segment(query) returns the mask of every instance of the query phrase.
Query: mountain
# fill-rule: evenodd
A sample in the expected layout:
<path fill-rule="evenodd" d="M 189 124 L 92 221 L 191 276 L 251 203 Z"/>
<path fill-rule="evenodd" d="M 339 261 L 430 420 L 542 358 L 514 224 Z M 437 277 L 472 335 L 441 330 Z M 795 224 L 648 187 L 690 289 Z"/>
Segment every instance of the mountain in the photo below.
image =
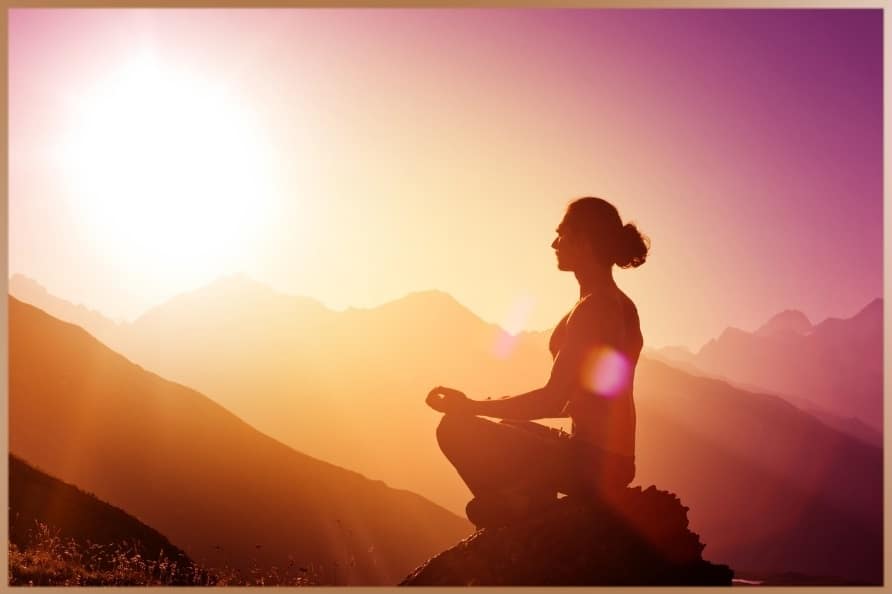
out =
<path fill-rule="evenodd" d="M 796 310 L 786 310 L 773 317 L 761 327 L 755 331 L 754 335 L 765 337 L 775 337 L 789 335 L 798 335 L 800 336 L 808 334 L 813 328 L 811 323 L 805 314 Z"/>
<path fill-rule="evenodd" d="M 853 417 L 878 432 L 882 432 L 883 354 L 883 300 L 877 298 L 850 319 L 830 318 L 812 327 L 800 312 L 783 312 L 752 333 L 730 327 L 716 339 L 710 341 L 688 362 L 708 375 L 723 377 L 734 383 L 757 386 L 766 391 L 805 400 L 815 408 L 843 418 Z"/>
<path fill-rule="evenodd" d="M 80 326 L 104 342 L 108 343 L 115 342 L 122 331 L 122 325 L 117 323 L 106 317 L 98 311 L 90 309 L 81 304 L 74 304 L 50 294 L 44 287 L 34 280 L 21 274 L 14 274 L 9 280 L 9 294 L 21 301 L 35 306 L 62 320 Z"/>
<path fill-rule="evenodd" d="M 281 566 L 291 558 L 312 567 L 326 583 L 381 585 L 395 583 L 423 560 L 470 531 L 468 523 L 423 498 L 307 456 L 263 434 L 202 394 L 149 373 L 97 341 L 81 328 L 60 321 L 31 306 L 9 298 L 10 385 L 9 414 L 11 452 L 121 508 L 165 534 L 203 566 L 233 566 L 249 572 L 252 564 Z M 333 424 L 326 429 L 332 439 L 338 439 L 344 428 Z M 259 390 L 244 392 L 244 398 L 263 398 Z"/>
<path fill-rule="evenodd" d="M 143 558 L 156 559 L 162 554 L 173 560 L 190 563 L 188 555 L 155 530 L 118 508 L 98 499 L 94 496 L 46 474 L 15 455 L 9 455 L 9 541 L 21 548 L 29 547 L 36 523 L 40 522 L 57 529 L 59 537 L 66 539 L 71 538 L 80 543 L 88 542 L 105 544 L 122 541 L 137 542 Z"/>
<path fill-rule="evenodd" d="M 104 340 L 108 346 L 149 371 L 200 391 L 266 434 L 302 452 L 343 467 L 355 469 L 395 487 L 418 492 L 462 515 L 469 493 L 439 451 L 434 437 L 437 418 L 423 403 L 424 394 L 435 384 L 458 380 L 469 393 L 498 395 L 525 390 L 547 378 L 551 358 L 541 345 L 542 335 L 525 333 L 515 337 L 485 323 L 446 293 L 435 291 L 417 292 L 376 308 L 334 312 L 307 298 L 284 296 L 244 276 L 231 276 L 173 299 L 153 309 Z M 245 398 L 245 394 L 260 394 L 264 397 Z M 417 456 L 404 457 L 406 451 L 417 452 Z M 86 327 L 95 336 L 96 327 Z"/>
<path fill-rule="evenodd" d="M 883 451 L 836 431 L 777 396 L 742 391 L 718 380 L 696 377 L 657 361 L 641 359 L 636 375 L 636 398 L 638 413 L 637 484 L 652 484 L 678 494 L 690 509 L 691 527 L 708 544 L 703 556 L 712 561 L 731 565 L 735 572 L 769 574 L 796 572 L 807 575 L 834 575 L 852 582 L 882 583 Z"/>
<path fill-rule="evenodd" d="M 840 413 L 832 413 L 806 398 L 790 395 L 782 395 L 783 399 L 823 422 L 827 426 L 839 431 L 875 447 L 883 447 L 883 437 L 882 432 L 851 416 L 844 416 Z M 643 357 L 662 362 L 691 375 L 719 380 L 744 391 L 755 392 L 766 392 L 763 388 L 745 382 L 730 380 L 726 377 L 713 373 L 706 372 L 696 366 L 696 356 L 683 346 L 654 349 L 643 349 Z"/>
<path fill-rule="evenodd" d="M 445 293 L 417 293 L 379 308 L 313 315 L 290 314 L 283 304 L 278 316 L 267 308 L 264 325 L 257 327 L 263 300 L 209 321 L 202 312 L 222 307 L 233 287 L 219 286 L 174 315 L 162 304 L 156 313 L 168 329 L 165 339 L 132 337 L 133 342 L 154 345 L 166 376 L 201 390 L 266 433 L 302 451 L 424 495 L 461 514 L 470 494 L 439 451 L 434 436 L 438 415 L 422 404 L 425 393 L 438 383 L 463 389 L 473 398 L 517 393 L 545 384 L 551 364 L 546 333 L 523 333 L 515 338 L 483 322 Z M 705 558 L 754 575 L 782 574 L 827 575 L 830 571 L 848 581 L 876 581 L 881 554 L 882 451 L 831 427 L 778 397 L 679 370 L 644 356 L 635 375 L 638 410 L 638 471 L 635 484 L 673 490 L 690 507 L 691 526 L 706 542 Z M 339 440 L 331 439 L 331 426 L 340 427 Z M 240 396 L 255 391 L 265 398 L 247 399 Z"/>
<path fill-rule="evenodd" d="M 882 432 L 851 416 L 846 417 L 829 412 L 806 399 L 794 396 L 786 396 L 782 398 L 813 416 L 828 426 L 870 445 L 881 448 L 885 445 Z"/>

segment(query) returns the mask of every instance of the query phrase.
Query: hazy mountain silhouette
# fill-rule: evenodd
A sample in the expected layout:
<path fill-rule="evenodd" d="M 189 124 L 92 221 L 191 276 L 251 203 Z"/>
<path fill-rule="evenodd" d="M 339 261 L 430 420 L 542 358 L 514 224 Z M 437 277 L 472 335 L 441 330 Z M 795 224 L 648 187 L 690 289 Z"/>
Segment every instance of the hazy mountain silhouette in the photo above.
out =
<path fill-rule="evenodd" d="M 96 327 L 85 328 L 109 346 L 150 371 L 200 391 L 264 433 L 310 455 L 374 477 L 396 487 L 414 490 L 462 515 L 468 491 L 460 481 L 453 480 L 454 471 L 440 453 L 434 437 L 437 420 L 419 398 L 435 383 L 459 377 L 471 392 L 499 395 L 524 389 L 546 377 L 551 360 L 538 335 L 524 333 L 515 338 L 479 319 L 445 292 L 422 291 L 372 309 L 327 310 L 311 299 L 283 296 L 243 276 L 231 276 L 162 304 L 116 332 L 100 337 Z M 245 398 L 245 394 L 263 394 L 263 398 Z M 457 357 L 456 344 L 466 345 Z M 332 430 L 344 429 L 333 439 Z M 64 314 L 71 308 L 57 308 Z"/>
<path fill-rule="evenodd" d="M 165 536 L 118 508 L 98 499 L 94 496 L 43 472 L 14 455 L 9 455 L 9 542 L 24 550 L 36 544 L 41 535 L 37 529 L 37 522 L 45 524 L 63 540 L 72 539 L 85 549 L 88 543 L 102 545 L 126 542 L 146 560 L 157 560 L 162 556 L 175 562 L 180 571 L 171 579 L 172 583 L 183 585 L 190 583 L 192 577 L 186 573 L 192 563 L 187 554 L 171 543 Z"/>
<path fill-rule="evenodd" d="M 790 571 L 813 575 L 833 575 L 860 582 L 881 583 L 882 577 L 883 451 L 834 430 L 780 398 L 738 390 L 721 381 L 695 377 L 657 361 L 641 359 L 636 377 L 636 395 L 639 413 L 638 452 L 638 483 L 653 484 L 677 493 L 690 508 L 691 526 L 708 544 L 707 559 L 729 564 L 738 572 L 782 573 Z"/>
<path fill-rule="evenodd" d="M 812 415 L 827 425 L 837 430 L 873 446 L 883 448 L 884 440 L 882 432 L 853 417 L 845 417 L 831 413 L 807 400 L 796 396 L 783 396 L 784 399 Z"/>
<path fill-rule="evenodd" d="M 130 335 L 131 345 L 151 345 L 163 356 L 156 362 L 165 375 L 203 391 L 267 433 L 300 450 L 419 492 L 460 513 L 470 495 L 437 449 L 434 432 L 438 417 L 425 408 L 421 398 L 434 384 L 459 386 L 474 397 L 518 393 L 545 383 L 551 362 L 546 346 L 548 333 L 525 333 L 515 338 L 480 320 L 449 296 L 438 292 L 418 293 L 375 309 L 314 314 L 312 304 L 289 308 L 285 298 L 276 309 L 255 294 L 253 307 L 247 298 L 214 320 L 208 314 L 240 294 L 238 278 L 183 297 L 193 305 L 175 311 L 162 304 L 153 314 L 168 328 L 165 338 Z M 847 576 L 849 580 L 875 581 L 881 562 L 881 451 L 840 433 L 784 401 L 682 372 L 643 356 L 635 379 L 638 405 L 638 485 L 654 484 L 679 494 L 689 507 L 692 527 L 708 543 L 705 558 L 742 570 Z M 243 399 L 245 393 L 264 393 L 265 399 Z M 346 428 L 332 440 L 331 427 Z"/>
<path fill-rule="evenodd" d="M 122 333 L 122 325 L 117 323 L 95 310 L 90 309 L 81 304 L 74 304 L 51 294 L 44 287 L 34 280 L 21 274 L 14 274 L 9 280 L 9 294 L 19 300 L 33 305 L 49 313 L 57 318 L 80 326 L 104 342 L 110 343 L 118 340 Z"/>
<path fill-rule="evenodd" d="M 882 447 L 884 440 L 881 432 L 856 418 L 830 412 L 810 400 L 800 397 L 787 394 L 780 397 L 818 419 L 830 427 L 873 446 Z M 644 349 L 643 354 L 653 360 L 660 361 L 694 376 L 720 380 L 745 391 L 758 392 L 771 391 L 746 382 L 732 380 L 719 374 L 701 370 L 696 364 L 696 356 L 683 346 L 671 346 L 658 349 Z"/>
<path fill-rule="evenodd" d="M 709 374 L 727 378 L 735 383 L 753 385 L 774 393 L 793 396 L 809 402 L 819 409 L 840 417 L 855 417 L 876 431 L 882 432 L 883 353 L 883 300 L 877 298 L 850 319 L 830 318 L 812 327 L 800 312 L 785 312 L 775 317 L 753 333 L 730 327 L 720 336 L 704 345 L 689 363 Z"/>
<path fill-rule="evenodd" d="M 227 564 L 247 570 L 253 558 L 262 566 L 287 564 L 290 554 L 296 562 L 312 564 L 324 581 L 355 584 L 393 584 L 403 578 L 415 565 L 471 531 L 467 522 L 415 494 L 399 490 L 300 453 L 261 433 L 197 392 L 148 373 L 98 342 L 80 328 L 60 321 L 31 306 L 9 298 L 10 379 L 10 450 L 65 481 L 72 482 L 147 522 L 183 547 L 196 562 L 217 567 Z M 332 423 L 326 428 L 334 441 L 351 428 Z M 251 390 L 243 397 L 261 399 L 262 392 Z"/>
<path fill-rule="evenodd" d="M 754 332 L 755 335 L 765 337 L 781 337 L 792 334 L 800 336 L 808 334 L 814 328 L 805 314 L 797 310 L 786 310 L 774 316 L 767 322 Z"/>

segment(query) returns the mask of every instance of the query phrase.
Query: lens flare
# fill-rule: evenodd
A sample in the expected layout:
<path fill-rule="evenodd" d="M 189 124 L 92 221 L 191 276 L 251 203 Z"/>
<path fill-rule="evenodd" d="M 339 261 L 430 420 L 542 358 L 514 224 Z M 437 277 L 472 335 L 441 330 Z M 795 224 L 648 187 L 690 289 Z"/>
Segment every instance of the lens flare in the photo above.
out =
<path fill-rule="evenodd" d="M 604 346 L 592 350 L 586 358 L 582 370 L 582 383 L 590 391 L 600 396 L 610 398 L 616 397 L 629 387 L 631 379 L 631 366 L 627 357 L 622 353 L 610 347 Z"/>
<path fill-rule="evenodd" d="M 500 330 L 495 344 L 494 351 L 495 356 L 500 359 L 505 359 L 509 358 L 514 349 L 518 337 L 504 330 Z"/>

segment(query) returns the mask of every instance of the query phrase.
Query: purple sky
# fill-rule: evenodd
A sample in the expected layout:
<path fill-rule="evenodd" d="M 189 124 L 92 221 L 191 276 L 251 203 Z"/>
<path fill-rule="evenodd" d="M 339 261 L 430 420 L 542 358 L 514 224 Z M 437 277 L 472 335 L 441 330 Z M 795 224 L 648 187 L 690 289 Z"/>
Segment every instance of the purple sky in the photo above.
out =
<path fill-rule="evenodd" d="M 129 319 L 169 297 L 237 269 L 284 291 L 309 295 L 335 307 L 374 305 L 414 290 L 446 290 L 487 320 L 499 323 L 521 303 L 534 303 L 520 327 L 539 329 L 552 326 L 577 298 L 573 277 L 556 271 L 549 243 L 566 202 L 589 193 L 611 200 L 653 240 L 653 251 L 643 268 L 617 272 L 617 281 L 638 304 L 648 345 L 683 344 L 696 348 L 730 324 L 751 330 L 782 309 L 799 308 L 816 323 L 829 316 L 848 317 L 882 293 L 882 74 L 882 10 L 869 10 L 120 10 L 16 10 L 10 15 L 10 272 L 25 272 L 62 297 Z M 44 156 L 67 128 L 65 101 L 104 79 L 137 47 L 155 47 L 161 60 L 201 78 L 228 83 L 266 132 L 283 196 L 274 199 L 270 221 L 243 261 L 176 269 L 183 258 L 128 266 L 123 246 L 104 245 L 86 215 Z M 136 269 L 154 269 L 153 277 L 140 278 Z"/>

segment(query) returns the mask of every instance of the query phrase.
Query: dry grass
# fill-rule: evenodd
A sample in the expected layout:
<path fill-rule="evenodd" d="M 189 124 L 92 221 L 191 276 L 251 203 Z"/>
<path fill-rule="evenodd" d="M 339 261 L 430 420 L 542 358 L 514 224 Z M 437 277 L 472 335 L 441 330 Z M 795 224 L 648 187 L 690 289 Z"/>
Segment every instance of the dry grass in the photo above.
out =
<path fill-rule="evenodd" d="M 61 539 L 58 531 L 43 523 L 36 522 L 35 528 L 29 531 L 29 545 L 24 549 L 10 542 L 9 552 L 10 586 L 160 586 L 173 585 L 196 586 L 263 586 L 267 585 L 302 586 L 318 584 L 314 573 L 290 560 L 285 567 L 260 568 L 253 566 L 247 574 L 229 567 L 207 569 L 187 560 L 171 560 L 161 552 L 157 559 L 145 559 L 139 552 L 139 543 L 124 541 L 110 544 L 80 543 L 73 539 Z"/>

